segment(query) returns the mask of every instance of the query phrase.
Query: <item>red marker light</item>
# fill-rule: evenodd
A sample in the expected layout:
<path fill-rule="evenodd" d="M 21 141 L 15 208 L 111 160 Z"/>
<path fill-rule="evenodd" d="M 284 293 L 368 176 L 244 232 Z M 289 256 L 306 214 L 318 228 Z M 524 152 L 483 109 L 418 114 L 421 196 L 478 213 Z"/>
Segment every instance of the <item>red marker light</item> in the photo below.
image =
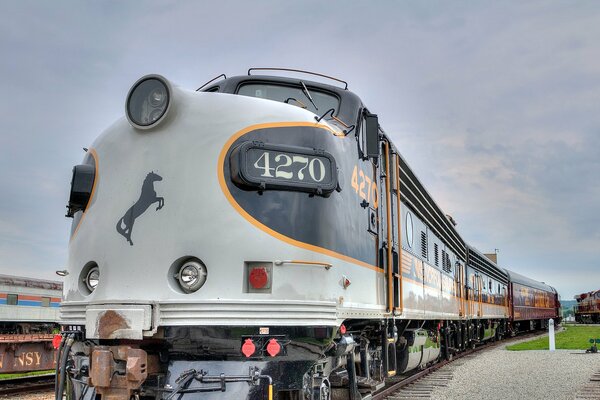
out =
<path fill-rule="evenodd" d="M 242 353 L 248 358 L 255 353 L 256 348 L 254 344 L 251 339 L 247 338 L 244 342 L 241 349 Z"/>
<path fill-rule="evenodd" d="M 270 339 L 267 345 L 266 349 L 268 354 L 272 357 L 276 356 L 281 350 L 281 346 L 277 341 L 276 339 Z"/>
<path fill-rule="evenodd" d="M 62 335 L 58 334 L 57 334 L 53 337 L 52 342 L 52 344 L 55 350 L 59 348 L 62 341 Z"/>
<path fill-rule="evenodd" d="M 344 324 L 341 324 L 340 328 L 339 330 L 342 335 L 344 335 L 347 331 L 347 329 Z"/>
<path fill-rule="evenodd" d="M 266 269 L 262 267 L 258 267 L 252 269 L 249 274 L 249 282 L 254 289 L 261 289 L 267 285 L 268 279 L 268 275 Z"/>

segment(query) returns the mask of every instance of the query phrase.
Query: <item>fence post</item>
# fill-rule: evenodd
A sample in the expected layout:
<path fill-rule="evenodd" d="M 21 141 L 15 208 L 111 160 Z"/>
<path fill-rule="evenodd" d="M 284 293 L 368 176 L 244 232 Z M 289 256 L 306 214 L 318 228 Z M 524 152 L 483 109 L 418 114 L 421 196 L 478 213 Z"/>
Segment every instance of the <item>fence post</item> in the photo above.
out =
<path fill-rule="evenodd" d="M 555 338 L 554 325 L 554 321 L 553 319 L 549 319 L 549 325 L 548 323 L 549 329 L 549 349 L 551 352 L 555 351 Z"/>

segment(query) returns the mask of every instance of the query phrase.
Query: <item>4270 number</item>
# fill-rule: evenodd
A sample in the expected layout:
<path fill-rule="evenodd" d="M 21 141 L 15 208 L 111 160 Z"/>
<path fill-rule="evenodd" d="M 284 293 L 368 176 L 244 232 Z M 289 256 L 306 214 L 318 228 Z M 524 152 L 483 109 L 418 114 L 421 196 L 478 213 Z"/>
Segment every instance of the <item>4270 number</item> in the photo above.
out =
<path fill-rule="evenodd" d="M 378 208 L 378 191 L 376 182 L 375 182 L 356 165 L 353 170 L 351 181 L 351 185 L 359 197 L 372 204 L 373 208 Z"/>
<path fill-rule="evenodd" d="M 296 174 L 298 180 L 302 182 L 306 178 L 318 183 L 322 182 L 326 175 L 327 171 L 324 163 L 321 159 L 314 157 L 309 157 L 301 155 L 276 154 L 274 157 L 275 166 L 271 168 L 271 153 L 265 150 L 253 164 L 256 169 L 262 170 L 261 177 L 272 177 L 292 180 Z M 293 168 L 292 164 L 299 164 L 299 168 Z M 291 167 L 288 171 L 285 169 Z"/>

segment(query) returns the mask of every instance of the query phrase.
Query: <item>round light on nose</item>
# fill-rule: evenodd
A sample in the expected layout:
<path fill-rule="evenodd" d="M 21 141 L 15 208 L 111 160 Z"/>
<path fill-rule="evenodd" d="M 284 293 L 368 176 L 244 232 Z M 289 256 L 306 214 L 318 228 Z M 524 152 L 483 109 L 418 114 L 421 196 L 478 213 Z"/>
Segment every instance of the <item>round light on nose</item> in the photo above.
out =
<path fill-rule="evenodd" d="M 177 277 L 179 284 L 185 293 L 190 293 L 195 292 L 203 286 L 207 278 L 207 269 L 205 265 L 197 261 L 191 260 L 184 263 L 179 270 Z"/>
<path fill-rule="evenodd" d="M 129 121 L 134 127 L 141 129 L 147 129 L 154 126 L 166 116 L 170 105 L 170 85 L 166 79 L 158 75 L 148 75 L 137 81 L 130 90 L 126 102 L 126 114 Z"/>
<path fill-rule="evenodd" d="M 96 266 L 90 269 L 85 278 L 85 283 L 87 287 L 90 292 L 94 291 L 97 286 L 99 282 L 100 273 L 99 272 L 99 268 Z"/>

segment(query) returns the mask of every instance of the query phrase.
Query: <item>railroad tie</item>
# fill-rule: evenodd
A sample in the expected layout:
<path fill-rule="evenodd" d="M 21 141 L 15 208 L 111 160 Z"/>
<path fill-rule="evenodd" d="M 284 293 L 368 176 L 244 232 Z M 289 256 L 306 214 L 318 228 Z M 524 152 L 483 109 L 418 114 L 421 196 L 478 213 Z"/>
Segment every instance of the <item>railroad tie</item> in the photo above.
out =
<path fill-rule="evenodd" d="M 600 399 L 600 371 L 593 374 L 590 378 L 588 383 L 577 392 L 575 399 L 580 400 L 585 400 Z"/>
<path fill-rule="evenodd" d="M 414 382 L 406 386 L 401 388 L 396 392 L 385 399 L 388 400 L 398 400 L 421 399 L 429 399 L 436 388 L 442 387 L 446 387 L 451 379 L 453 378 L 453 374 L 451 370 L 446 370 L 445 368 L 433 372 Z"/>

